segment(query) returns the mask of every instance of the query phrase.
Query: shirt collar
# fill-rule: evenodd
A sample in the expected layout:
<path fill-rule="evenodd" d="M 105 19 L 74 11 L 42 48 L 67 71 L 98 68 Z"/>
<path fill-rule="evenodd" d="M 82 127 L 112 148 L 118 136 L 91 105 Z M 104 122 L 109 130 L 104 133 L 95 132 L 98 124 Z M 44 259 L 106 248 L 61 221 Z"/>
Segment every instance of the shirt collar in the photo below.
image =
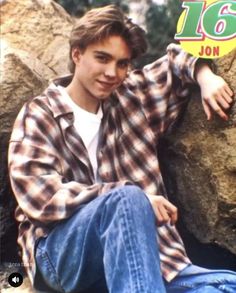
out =
<path fill-rule="evenodd" d="M 69 114 L 73 114 L 73 110 L 69 104 L 64 101 L 60 91 L 57 87 L 57 85 L 60 85 L 66 87 L 71 81 L 73 76 L 71 73 L 70 75 L 66 75 L 52 80 L 49 86 L 45 91 L 44 94 L 48 97 L 50 105 L 51 105 L 51 109 L 55 118 L 60 116 L 63 115 Z M 115 91 L 110 97 L 102 102 L 102 109 L 103 113 L 109 112 L 110 107 L 115 107 L 119 102 Z"/>
<path fill-rule="evenodd" d="M 59 116 L 67 114 L 72 114 L 73 110 L 64 100 L 57 86 L 58 85 L 66 86 L 71 81 L 72 77 L 72 75 L 68 75 L 52 80 L 52 81 L 49 86 L 45 91 L 44 93 L 48 98 L 54 118 L 56 118 Z"/>

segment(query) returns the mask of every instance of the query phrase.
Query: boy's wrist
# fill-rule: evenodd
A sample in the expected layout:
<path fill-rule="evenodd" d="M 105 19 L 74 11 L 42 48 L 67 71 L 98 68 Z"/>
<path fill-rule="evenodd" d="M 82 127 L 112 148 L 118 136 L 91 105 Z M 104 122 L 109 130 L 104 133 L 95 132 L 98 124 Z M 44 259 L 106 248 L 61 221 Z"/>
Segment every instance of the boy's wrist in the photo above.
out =
<path fill-rule="evenodd" d="M 208 62 L 205 62 L 201 60 L 202 61 L 197 62 L 195 69 L 195 78 L 198 84 L 201 85 L 202 83 L 207 81 L 208 76 L 214 74 Z"/>

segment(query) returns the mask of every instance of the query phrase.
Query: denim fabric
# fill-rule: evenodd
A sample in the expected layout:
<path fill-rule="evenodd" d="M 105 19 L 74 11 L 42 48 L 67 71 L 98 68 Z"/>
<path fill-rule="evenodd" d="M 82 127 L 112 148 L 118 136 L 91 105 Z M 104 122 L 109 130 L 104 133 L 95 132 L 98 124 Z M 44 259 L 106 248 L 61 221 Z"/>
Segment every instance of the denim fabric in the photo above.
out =
<path fill-rule="evenodd" d="M 94 292 L 99 293 L 112 292 L 116 293 L 157 292 L 165 292 L 164 285 L 160 270 L 160 265 L 159 254 L 156 236 L 155 217 L 150 203 L 148 199 L 141 189 L 135 186 L 124 186 L 126 187 L 117 188 L 106 194 L 96 198 L 82 207 L 69 219 L 57 225 L 51 232 L 48 237 L 40 240 L 37 246 L 36 253 L 36 263 L 44 281 L 49 288 L 53 288 L 57 292 Z"/>
<path fill-rule="evenodd" d="M 221 292 L 230 293 L 236 292 L 236 273 L 229 271 L 209 270 L 191 265 L 186 268 L 173 280 L 169 283 L 165 282 L 161 277 L 159 254 L 156 237 L 155 217 L 150 202 L 141 189 L 134 186 L 117 188 L 106 194 L 98 197 L 80 207 L 72 217 L 58 224 L 51 232 L 47 238 L 41 238 L 36 249 L 37 272 L 36 277 L 36 288 L 50 292 L 85 293 L 166 293 L 199 293 L 217 293 Z"/>
<path fill-rule="evenodd" d="M 194 265 L 191 265 L 185 269 L 173 280 L 169 283 L 165 282 L 165 286 L 168 293 L 184 293 L 182 292 L 191 293 L 235 293 L 236 291 L 236 272 L 225 270 L 211 270 L 199 267 Z"/>

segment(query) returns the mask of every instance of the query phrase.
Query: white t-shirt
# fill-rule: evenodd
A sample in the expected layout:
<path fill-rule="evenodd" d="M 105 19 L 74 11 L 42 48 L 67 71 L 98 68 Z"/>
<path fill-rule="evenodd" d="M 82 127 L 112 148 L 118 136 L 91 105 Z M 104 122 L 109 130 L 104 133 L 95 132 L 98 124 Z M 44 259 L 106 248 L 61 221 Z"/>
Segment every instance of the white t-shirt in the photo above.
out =
<path fill-rule="evenodd" d="M 67 102 L 73 110 L 74 116 L 74 126 L 77 131 L 82 139 L 83 142 L 88 152 L 89 158 L 92 165 L 95 178 L 96 182 L 100 180 L 97 173 L 97 150 L 99 135 L 99 130 L 103 114 L 101 106 L 99 108 L 97 113 L 95 114 L 87 111 L 77 105 L 68 94 L 64 87 L 58 85 L 58 89 L 59 89 L 63 98 L 67 100 Z"/>

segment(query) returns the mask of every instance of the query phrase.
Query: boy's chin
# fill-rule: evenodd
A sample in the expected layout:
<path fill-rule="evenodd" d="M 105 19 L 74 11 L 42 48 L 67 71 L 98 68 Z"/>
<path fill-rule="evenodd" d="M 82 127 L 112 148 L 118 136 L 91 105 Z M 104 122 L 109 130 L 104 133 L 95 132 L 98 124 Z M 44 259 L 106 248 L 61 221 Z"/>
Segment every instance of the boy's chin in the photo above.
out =
<path fill-rule="evenodd" d="M 102 94 L 101 94 L 97 96 L 99 100 L 105 100 L 109 98 L 112 92 L 108 92 L 110 93 Z"/>

